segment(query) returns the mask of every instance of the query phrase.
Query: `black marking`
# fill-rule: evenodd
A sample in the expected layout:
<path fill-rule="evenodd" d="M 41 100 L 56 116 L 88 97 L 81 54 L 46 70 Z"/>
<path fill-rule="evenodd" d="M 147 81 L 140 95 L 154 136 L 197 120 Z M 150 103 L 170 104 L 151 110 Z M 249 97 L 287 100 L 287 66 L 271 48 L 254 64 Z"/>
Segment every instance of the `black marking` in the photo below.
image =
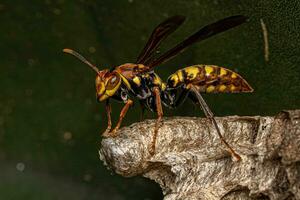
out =
<path fill-rule="evenodd" d="M 220 76 L 220 72 L 221 68 L 219 67 L 216 68 L 216 73 L 218 77 Z"/>
<path fill-rule="evenodd" d="M 180 70 L 182 71 L 183 80 L 184 82 L 187 78 L 187 74 L 185 70 L 184 69 Z"/>

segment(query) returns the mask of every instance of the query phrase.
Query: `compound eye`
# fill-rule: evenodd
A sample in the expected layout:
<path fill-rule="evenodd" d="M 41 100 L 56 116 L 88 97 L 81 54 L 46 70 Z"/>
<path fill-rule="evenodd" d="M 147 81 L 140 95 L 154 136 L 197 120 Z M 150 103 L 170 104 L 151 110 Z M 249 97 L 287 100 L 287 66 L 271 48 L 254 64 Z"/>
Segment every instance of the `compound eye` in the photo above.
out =
<path fill-rule="evenodd" d="M 111 75 L 113 76 L 108 80 L 107 85 L 107 89 L 112 89 L 116 87 L 119 82 L 119 77 L 115 75 Z"/>

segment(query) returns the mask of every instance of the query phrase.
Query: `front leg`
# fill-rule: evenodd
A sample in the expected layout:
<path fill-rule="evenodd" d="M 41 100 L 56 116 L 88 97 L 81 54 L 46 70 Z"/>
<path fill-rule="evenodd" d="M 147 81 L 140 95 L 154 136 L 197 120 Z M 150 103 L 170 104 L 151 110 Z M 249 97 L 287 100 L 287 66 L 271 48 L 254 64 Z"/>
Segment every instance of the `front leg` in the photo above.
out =
<path fill-rule="evenodd" d="M 130 107 L 131 106 L 133 105 L 133 101 L 129 99 L 128 99 L 126 103 L 122 109 L 120 113 L 119 119 L 116 126 L 111 132 L 107 134 L 107 137 L 116 137 L 117 135 L 116 133 L 119 128 L 120 128 L 122 121 L 125 116 L 127 112 Z"/>
<path fill-rule="evenodd" d="M 102 133 L 102 136 L 107 137 L 109 136 L 109 132 L 110 132 L 112 126 L 111 117 L 111 106 L 108 98 L 106 101 L 105 110 L 106 108 L 107 118 L 107 122 L 108 124 L 106 129 L 104 133 Z"/>
<path fill-rule="evenodd" d="M 149 152 L 151 156 L 153 156 L 155 152 L 155 148 L 157 135 L 158 134 L 159 126 L 161 122 L 163 115 L 162 105 L 160 95 L 160 89 L 158 87 L 154 87 L 155 102 L 156 106 L 156 110 L 158 117 L 156 121 L 155 126 L 154 133 Z"/>

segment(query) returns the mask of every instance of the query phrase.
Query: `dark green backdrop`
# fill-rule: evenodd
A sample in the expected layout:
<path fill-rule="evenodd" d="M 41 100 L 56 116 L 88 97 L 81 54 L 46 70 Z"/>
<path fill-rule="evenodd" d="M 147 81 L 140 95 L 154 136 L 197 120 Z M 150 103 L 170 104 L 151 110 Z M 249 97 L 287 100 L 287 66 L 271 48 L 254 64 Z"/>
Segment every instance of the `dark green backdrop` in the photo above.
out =
<path fill-rule="evenodd" d="M 249 0 L 240 1 L 234 0 L 192 0 L 188 1 L 178 0 L 102 0 L 96 1 L 72 0 L 7 0 L 0 3 L 0 142 L 0 199 L 88 199 L 161 199 L 162 195 L 158 186 L 152 182 L 141 178 L 123 178 L 107 170 L 98 159 L 99 135 L 106 125 L 105 113 L 102 104 L 98 104 L 95 100 L 94 82 L 95 74 L 86 66 L 70 56 L 64 55 L 61 50 L 66 47 L 76 49 L 101 68 L 106 68 L 128 62 L 133 62 L 145 43 L 154 26 L 169 16 L 176 14 L 187 15 L 187 20 L 180 30 L 167 40 L 161 48 L 162 52 L 201 26 L 231 15 L 242 14 L 250 17 L 250 22 L 242 26 L 194 46 L 173 60 L 156 69 L 163 79 L 181 67 L 193 64 L 213 64 L 227 67 L 242 74 L 255 89 L 254 94 L 231 94 L 205 95 L 208 103 L 217 116 L 230 115 L 273 115 L 284 109 L 292 109 L 299 108 L 300 98 L 299 64 L 300 22 L 300 1 L 266 0 L 253 1 Z M 176 111 L 166 111 L 167 115 L 180 115 L 203 116 L 199 109 L 195 109 L 188 102 Z M 268 30 L 270 53 L 269 63 L 264 60 L 264 45 L 260 20 L 264 20 Z M 124 124 L 129 124 L 139 120 L 139 107 L 135 106 L 129 113 Z M 117 119 L 121 104 L 114 103 L 113 108 L 113 120 Z M 148 118 L 155 116 L 149 113 Z"/>

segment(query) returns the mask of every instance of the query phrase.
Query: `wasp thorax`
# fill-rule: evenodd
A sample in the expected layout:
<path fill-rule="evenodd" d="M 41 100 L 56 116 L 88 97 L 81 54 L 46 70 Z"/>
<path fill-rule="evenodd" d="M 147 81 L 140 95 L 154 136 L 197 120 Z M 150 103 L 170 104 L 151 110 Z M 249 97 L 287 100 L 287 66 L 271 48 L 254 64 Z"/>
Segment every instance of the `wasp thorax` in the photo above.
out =
<path fill-rule="evenodd" d="M 116 93 L 119 88 L 121 84 L 121 79 L 119 74 L 114 72 L 111 73 L 107 71 L 102 71 L 98 73 L 98 74 L 95 81 L 96 91 L 96 96 L 98 101 L 102 101 L 112 96 Z"/>

